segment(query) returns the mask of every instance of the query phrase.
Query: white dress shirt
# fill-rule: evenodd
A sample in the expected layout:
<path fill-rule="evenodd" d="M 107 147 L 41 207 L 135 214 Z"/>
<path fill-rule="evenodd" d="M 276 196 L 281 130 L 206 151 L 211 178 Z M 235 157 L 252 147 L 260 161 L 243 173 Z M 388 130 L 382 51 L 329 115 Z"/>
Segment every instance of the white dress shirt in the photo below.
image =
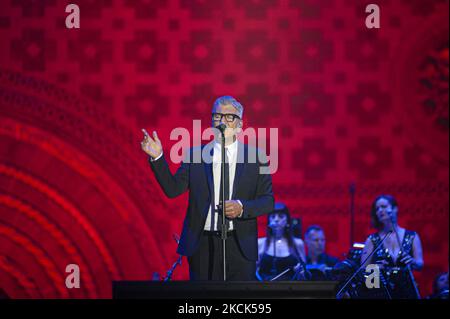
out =
<path fill-rule="evenodd" d="M 213 167 L 213 172 L 214 190 L 215 202 L 216 208 L 219 203 L 220 197 L 221 171 L 221 144 L 215 141 L 214 142 L 213 150 L 214 148 L 212 165 Z M 225 199 L 226 201 L 230 199 L 233 193 L 233 187 L 235 175 L 237 159 L 238 142 L 237 140 L 229 145 L 225 147 L 227 153 L 229 164 L 229 194 L 230 198 Z M 215 224 L 214 229 L 210 229 L 211 223 L 211 205 L 210 205 L 208 213 L 205 224 L 204 230 L 209 231 L 215 231 L 220 229 L 220 225 L 217 225 L 218 220 L 219 212 L 215 212 L 214 223 Z M 230 226 L 228 230 L 233 230 L 233 223 L 234 222 L 230 221 Z"/>
<path fill-rule="evenodd" d="M 221 171 L 221 145 L 218 141 L 213 141 L 214 145 L 213 146 L 214 151 L 213 154 L 213 162 L 212 160 L 213 170 L 214 192 L 215 198 L 215 206 L 219 205 L 220 195 Z M 235 175 L 238 151 L 238 141 L 236 140 L 231 144 L 225 147 L 227 153 L 229 164 L 229 194 L 230 198 L 224 200 L 229 200 L 233 193 L 233 187 Z M 214 225 L 214 229 L 210 230 L 211 222 L 211 205 L 210 203 L 208 213 L 204 228 L 204 230 L 209 231 L 216 231 L 220 228 L 217 224 L 218 220 L 219 212 L 215 212 Z M 230 221 L 228 230 L 230 231 L 234 229 L 233 221 Z M 162 157 L 162 153 L 156 158 L 150 160 L 155 161 Z M 241 207 L 243 206 L 241 202 L 237 200 Z M 242 216 L 242 211 L 240 216 L 237 217 Z"/>

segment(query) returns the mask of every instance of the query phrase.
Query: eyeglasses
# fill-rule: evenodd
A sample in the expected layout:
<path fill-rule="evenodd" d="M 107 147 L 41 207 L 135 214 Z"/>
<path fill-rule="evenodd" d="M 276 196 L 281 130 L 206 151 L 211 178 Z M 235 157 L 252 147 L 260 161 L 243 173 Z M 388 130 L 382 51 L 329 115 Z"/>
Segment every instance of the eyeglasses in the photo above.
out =
<path fill-rule="evenodd" d="M 230 123 L 234 121 L 235 121 L 236 118 L 239 119 L 241 118 L 238 115 L 229 113 L 228 114 L 218 113 L 212 113 L 212 117 L 213 121 L 221 121 L 224 116 L 225 118 L 225 120 Z"/>

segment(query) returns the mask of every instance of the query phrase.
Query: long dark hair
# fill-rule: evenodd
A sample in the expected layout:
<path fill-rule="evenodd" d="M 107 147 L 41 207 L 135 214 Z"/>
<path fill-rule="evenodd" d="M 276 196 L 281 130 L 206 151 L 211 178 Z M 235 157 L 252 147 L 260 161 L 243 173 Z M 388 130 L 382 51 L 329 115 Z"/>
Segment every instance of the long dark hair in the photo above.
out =
<path fill-rule="evenodd" d="M 371 222 L 372 226 L 378 230 L 382 229 L 383 228 L 383 224 L 378 218 L 377 213 L 376 215 L 377 209 L 376 204 L 379 199 L 383 199 L 387 200 L 392 207 L 393 208 L 397 208 L 398 210 L 398 205 L 397 201 L 394 196 L 386 194 L 382 194 L 382 195 L 377 196 L 374 200 L 371 207 Z M 397 217 L 395 217 L 394 222 L 397 223 Z"/>
<path fill-rule="evenodd" d="M 269 225 L 270 225 L 270 216 L 274 214 L 282 214 L 286 215 L 287 219 L 287 223 L 284 228 L 283 237 L 287 239 L 290 254 L 294 255 L 298 259 L 302 258 L 301 257 L 294 242 L 294 238 L 292 229 L 291 224 L 291 217 L 289 211 L 287 207 L 284 203 L 275 203 L 274 210 L 268 214 L 267 219 L 267 227 L 266 234 L 267 232 L 267 237 L 265 242 L 264 253 L 266 253 L 268 249 L 270 244 L 274 239 L 274 235 L 272 229 Z"/>

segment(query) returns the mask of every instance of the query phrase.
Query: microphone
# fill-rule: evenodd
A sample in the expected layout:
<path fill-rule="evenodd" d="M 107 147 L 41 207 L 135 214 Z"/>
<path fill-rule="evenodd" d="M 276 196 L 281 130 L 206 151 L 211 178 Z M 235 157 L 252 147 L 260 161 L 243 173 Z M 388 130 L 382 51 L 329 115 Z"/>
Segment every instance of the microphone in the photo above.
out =
<path fill-rule="evenodd" d="M 218 126 L 215 127 L 221 132 L 224 133 L 224 132 L 227 127 L 226 125 L 222 123 L 223 124 L 219 124 Z"/>

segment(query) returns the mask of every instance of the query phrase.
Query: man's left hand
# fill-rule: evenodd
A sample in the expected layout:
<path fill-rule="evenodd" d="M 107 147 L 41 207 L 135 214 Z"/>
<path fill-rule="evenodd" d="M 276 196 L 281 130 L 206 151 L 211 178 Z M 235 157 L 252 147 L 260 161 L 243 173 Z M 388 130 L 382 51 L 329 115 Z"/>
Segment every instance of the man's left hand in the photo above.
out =
<path fill-rule="evenodd" d="M 232 219 L 236 218 L 241 215 L 243 209 L 240 203 L 236 200 L 227 200 L 229 201 L 225 201 L 225 213 L 226 217 Z"/>

